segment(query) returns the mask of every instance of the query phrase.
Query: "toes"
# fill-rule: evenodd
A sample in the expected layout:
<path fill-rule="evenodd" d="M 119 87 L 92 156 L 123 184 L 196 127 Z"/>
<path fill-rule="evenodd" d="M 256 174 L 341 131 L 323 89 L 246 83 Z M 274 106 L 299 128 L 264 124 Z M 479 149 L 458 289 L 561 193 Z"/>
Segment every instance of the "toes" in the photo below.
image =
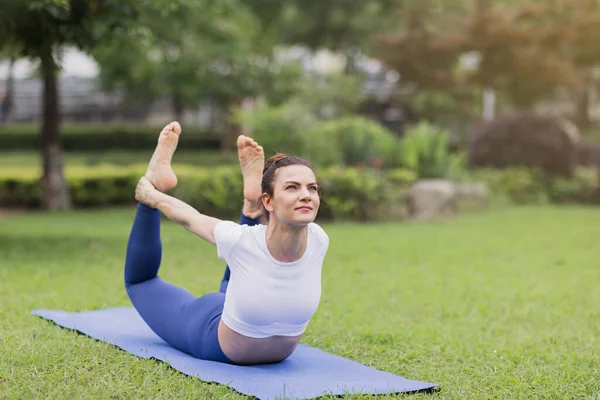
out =
<path fill-rule="evenodd" d="M 169 123 L 169 128 L 175 133 L 179 135 L 180 134 L 182 130 L 180 124 L 176 121 L 175 121 L 170 124 Z"/>
<path fill-rule="evenodd" d="M 169 134 L 172 132 L 176 133 L 178 136 L 181 132 L 181 127 L 179 123 L 175 121 L 176 122 L 172 122 L 165 126 L 161 132 L 161 134 Z"/>
<path fill-rule="evenodd" d="M 238 137 L 237 144 L 238 148 L 243 148 L 245 146 L 246 142 L 246 136 L 242 135 L 239 135 Z"/>

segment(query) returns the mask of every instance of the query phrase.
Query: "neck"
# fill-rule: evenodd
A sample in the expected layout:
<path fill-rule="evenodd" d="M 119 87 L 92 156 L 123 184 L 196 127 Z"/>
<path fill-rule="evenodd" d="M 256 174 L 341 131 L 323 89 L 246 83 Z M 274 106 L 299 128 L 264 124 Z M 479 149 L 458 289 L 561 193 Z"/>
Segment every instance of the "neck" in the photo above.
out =
<path fill-rule="evenodd" d="M 305 252 L 307 245 L 308 226 L 298 227 L 294 227 L 271 220 L 267 226 L 266 239 L 267 247 L 273 258 L 281 262 L 293 262 L 299 260 Z"/>

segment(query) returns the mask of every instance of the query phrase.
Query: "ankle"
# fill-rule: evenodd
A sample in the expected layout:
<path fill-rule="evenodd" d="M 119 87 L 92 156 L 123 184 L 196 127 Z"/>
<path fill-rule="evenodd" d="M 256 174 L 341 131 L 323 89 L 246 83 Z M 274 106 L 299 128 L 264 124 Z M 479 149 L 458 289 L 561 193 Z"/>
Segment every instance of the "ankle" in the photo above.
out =
<path fill-rule="evenodd" d="M 252 219 L 256 219 L 260 217 L 262 213 L 262 209 L 260 204 L 256 203 L 252 203 L 247 200 L 244 199 L 244 203 L 242 211 L 242 214 L 246 217 Z"/>
<path fill-rule="evenodd" d="M 159 210 L 147 204 L 140 202 L 138 202 L 138 209 L 145 212 L 152 213 L 159 212 Z"/>

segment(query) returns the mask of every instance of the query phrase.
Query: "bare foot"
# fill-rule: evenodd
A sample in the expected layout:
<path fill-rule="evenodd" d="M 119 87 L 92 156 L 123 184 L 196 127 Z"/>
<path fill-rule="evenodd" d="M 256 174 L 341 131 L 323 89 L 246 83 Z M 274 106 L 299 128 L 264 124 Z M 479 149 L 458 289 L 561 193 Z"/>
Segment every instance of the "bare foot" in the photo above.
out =
<path fill-rule="evenodd" d="M 238 151 L 238 156 L 240 163 L 244 184 L 244 208 L 250 211 L 256 211 L 260 206 L 260 197 L 262 193 L 261 187 L 262 173 L 265 161 L 263 148 L 256 143 L 252 138 L 240 134 L 237 141 Z"/>
<path fill-rule="evenodd" d="M 140 202 L 154 208 L 157 205 L 159 192 L 157 191 L 146 177 L 141 177 L 136 187 L 135 192 L 135 199 Z"/>
<path fill-rule="evenodd" d="M 181 132 L 181 128 L 178 122 L 173 122 L 164 127 L 159 136 L 157 146 L 150 162 L 145 176 L 156 189 L 162 192 L 172 189 L 177 185 L 177 178 L 171 167 L 171 163 L 173 155 L 177 147 L 179 136 Z"/>

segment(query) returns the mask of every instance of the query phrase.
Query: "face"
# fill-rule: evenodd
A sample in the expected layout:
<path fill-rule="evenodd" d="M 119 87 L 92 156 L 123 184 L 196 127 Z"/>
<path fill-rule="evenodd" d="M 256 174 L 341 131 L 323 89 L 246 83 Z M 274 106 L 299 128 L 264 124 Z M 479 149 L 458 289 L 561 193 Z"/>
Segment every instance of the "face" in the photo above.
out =
<path fill-rule="evenodd" d="M 311 169 L 305 166 L 296 165 L 279 168 L 276 172 L 275 177 L 273 197 L 265 196 L 264 199 L 265 208 L 270 212 L 270 219 L 275 219 L 285 223 L 302 226 L 314 221 L 316 217 L 320 204 L 320 200 L 318 192 L 318 186 L 315 175 Z"/>

